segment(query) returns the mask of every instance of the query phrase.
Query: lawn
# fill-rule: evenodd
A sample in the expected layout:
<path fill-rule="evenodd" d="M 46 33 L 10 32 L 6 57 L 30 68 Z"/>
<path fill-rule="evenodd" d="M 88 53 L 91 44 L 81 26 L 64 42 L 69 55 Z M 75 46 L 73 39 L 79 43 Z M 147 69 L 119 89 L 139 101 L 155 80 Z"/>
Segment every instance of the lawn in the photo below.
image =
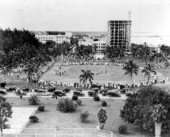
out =
<path fill-rule="evenodd" d="M 52 68 L 42 76 L 41 79 L 46 80 L 59 81 L 72 83 L 75 82 L 79 82 L 79 75 L 81 74 L 81 70 L 83 69 L 86 70 L 91 70 L 94 74 L 94 78 L 93 82 L 96 83 L 131 83 L 131 79 L 128 75 L 124 75 L 125 71 L 122 68 L 122 66 L 112 65 L 113 66 L 105 65 L 81 65 L 75 66 L 77 65 L 71 66 L 63 66 L 61 67 L 62 73 L 64 70 L 67 74 L 67 76 L 61 77 L 55 74 L 56 71 L 59 70 L 59 66 L 55 65 Z M 139 73 L 136 77 L 134 74 L 134 79 L 137 81 L 141 81 L 144 79 L 143 75 L 139 70 Z"/>
<path fill-rule="evenodd" d="M 40 120 L 39 123 L 35 124 L 30 124 L 26 127 L 29 128 L 57 128 L 55 127 L 62 128 L 96 128 L 97 124 L 98 124 L 96 115 L 97 111 L 101 106 L 101 100 L 100 102 L 96 102 L 91 99 L 81 99 L 83 103 L 83 105 L 78 107 L 77 111 L 73 113 L 63 113 L 57 110 L 56 109 L 56 105 L 57 101 L 56 100 L 49 97 L 42 97 L 40 98 L 41 102 L 42 103 L 40 104 L 45 106 L 46 110 L 45 112 L 37 113 L 36 114 Z M 147 133 L 136 128 L 132 125 L 124 122 L 119 116 L 120 115 L 120 111 L 123 107 L 124 103 L 124 100 L 105 99 L 106 102 L 107 100 L 108 106 L 104 108 L 107 110 L 108 118 L 105 128 L 107 130 L 112 131 L 119 137 L 123 137 L 127 136 L 132 137 L 153 137 L 153 135 L 149 133 Z M 32 106 L 28 104 L 28 99 L 24 97 L 24 100 L 20 100 L 19 98 L 7 98 L 8 101 L 15 107 L 32 107 Z M 79 117 L 81 112 L 85 111 L 87 110 L 90 114 L 88 123 L 81 123 Z M 128 134 L 126 135 L 120 135 L 118 132 L 118 127 L 123 124 L 124 124 L 128 126 Z M 169 137 L 169 133 L 168 135 L 164 135 L 163 137 Z"/>

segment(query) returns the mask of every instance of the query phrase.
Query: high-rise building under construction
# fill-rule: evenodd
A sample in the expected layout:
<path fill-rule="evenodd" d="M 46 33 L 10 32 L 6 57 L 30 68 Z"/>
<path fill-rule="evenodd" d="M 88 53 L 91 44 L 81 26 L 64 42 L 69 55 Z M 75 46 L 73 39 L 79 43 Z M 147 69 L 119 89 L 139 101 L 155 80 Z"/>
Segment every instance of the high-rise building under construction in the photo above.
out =
<path fill-rule="evenodd" d="M 113 21 L 108 21 L 108 30 L 107 45 L 110 46 L 122 46 L 127 48 L 125 49 L 129 49 L 129 48 L 131 41 L 130 42 L 131 36 L 131 21 L 129 20 L 111 20 Z"/>

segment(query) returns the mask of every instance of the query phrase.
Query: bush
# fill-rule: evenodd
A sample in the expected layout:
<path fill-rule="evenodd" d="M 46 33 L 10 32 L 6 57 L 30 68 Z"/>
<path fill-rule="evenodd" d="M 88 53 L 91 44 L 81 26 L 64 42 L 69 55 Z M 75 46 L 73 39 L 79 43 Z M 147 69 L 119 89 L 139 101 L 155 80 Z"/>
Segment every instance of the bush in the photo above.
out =
<path fill-rule="evenodd" d="M 73 95 L 72 98 L 72 100 L 76 101 L 77 99 L 78 101 L 78 96 L 77 95 Z"/>
<path fill-rule="evenodd" d="M 76 100 L 77 105 L 81 106 L 82 105 L 82 101 L 80 100 Z"/>
<path fill-rule="evenodd" d="M 0 82 L 0 86 L 3 88 L 5 88 L 6 84 L 6 82 L 2 82 L 1 84 Z"/>
<path fill-rule="evenodd" d="M 101 108 L 98 110 L 98 111 L 97 115 L 99 123 L 105 123 L 107 119 L 107 113 L 105 109 Z"/>
<path fill-rule="evenodd" d="M 89 112 L 87 111 L 85 111 L 81 113 L 80 116 L 80 120 L 82 123 L 86 123 L 89 116 Z"/>
<path fill-rule="evenodd" d="M 76 111 L 77 105 L 78 104 L 74 103 L 76 102 L 68 98 L 63 98 L 59 100 L 57 104 L 57 110 L 58 110 L 65 113 L 69 112 L 73 112 Z"/>
<path fill-rule="evenodd" d="M 45 111 L 45 106 L 39 106 L 38 109 L 38 111 L 43 112 Z"/>
<path fill-rule="evenodd" d="M 127 126 L 125 125 L 121 125 L 121 127 L 120 125 L 118 129 L 120 134 L 124 134 L 127 133 Z"/>
<path fill-rule="evenodd" d="M 94 101 L 100 101 L 100 97 L 98 96 L 94 96 L 93 100 L 94 98 Z"/>
<path fill-rule="evenodd" d="M 37 123 L 39 120 L 40 119 L 36 116 L 31 116 L 29 117 L 30 121 L 30 122 Z"/>
<path fill-rule="evenodd" d="M 39 104 L 40 101 L 37 95 L 31 95 L 31 96 L 28 100 L 30 104 L 31 105 L 35 105 Z"/>
<path fill-rule="evenodd" d="M 107 106 L 107 102 L 106 101 L 102 101 L 102 105 L 101 103 L 102 106 Z"/>

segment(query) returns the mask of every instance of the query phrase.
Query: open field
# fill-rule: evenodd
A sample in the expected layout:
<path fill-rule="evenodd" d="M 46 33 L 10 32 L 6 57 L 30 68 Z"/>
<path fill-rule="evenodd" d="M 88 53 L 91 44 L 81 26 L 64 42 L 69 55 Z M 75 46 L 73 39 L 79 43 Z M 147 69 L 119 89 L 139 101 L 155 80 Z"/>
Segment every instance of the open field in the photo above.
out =
<path fill-rule="evenodd" d="M 45 98 L 40 98 L 41 102 L 42 103 L 40 104 L 45 106 L 46 110 L 45 112 L 37 113 L 36 114 L 40 120 L 39 119 L 39 123 L 35 124 L 30 124 L 26 127 L 29 128 L 40 128 L 38 129 L 45 128 L 91 128 L 95 128 L 98 124 L 96 115 L 97 111 L 101 106 L 101 100 L 100 102 L 96 102 L 91 99 L 81 99 L 83 103 L 83 105 L 78 107 L 77 111 L 73 113 L 63 113 L 57 110 L 56 109 L 56 105 L 57 101 L 54 99 L 47 97 Z M 153 135 L 149 133 L 147 133 L 136 128 L 132 125 L 124 122 L 119 116 L 120 115 L 120 111 L 122 108 L 124 104 L 124 100 L 105 99 L 106 102 L 107 100 L 108 105 L 105 109 L 107 110 L 108 118 L 107 122 L 106 123 L 105 130 L 109 130 L 116 134 L 119 137 L 123 137 L 127 136 L 132 137 L 153 137 Z M 8 101 L 15 107 L 33 107 L 28 104 L 28 102 L 27 98 L 24 98 L 24 100 L 20 100 L 19 98 L 7 98 Z M 79 117 L 81 112 L 85 111 L 87 110 L 90 114 L 88 123 L 81 123 Z M 122 124 L 124 124 L 128 126 L 128 134 L 126 135 L 120 135 L 118 132 L 118 127 Z M 163 137 L 167 137 L 170 135 L 169 134 L 163 136 Z"/>
<path fill-rule="evenodd" d="M 94 74 L 94 83 L 131 83 L 131 80 L 129 76 L 123 74 L 126 72 L 122 69 L 122 66 L 118 66 L 114 65 L 111 66 L 107 65 L 89 65 L 67 66 L 63 66 L 62 65 L 61 70 L 66 72 L 67 74 L 67 76 L 59 77 L 61 76 L 56 75 L 56 71 L 59 70 L 59 66 L 55 65 L 52 68 L 42 76 L 41 79 L 45 80 L 49 80 L 66 82 L 79 82 L 79 75 L 81 74 L 81 70 L 83 69 L 86 70 L 91 70 Z M 138 75 L 139 76 L 134 76 L 135 81 L 142 81 L 144 78 L 142 73 L 140 71 Z M 106 74 L 105 72 L 106 70 Z"/>

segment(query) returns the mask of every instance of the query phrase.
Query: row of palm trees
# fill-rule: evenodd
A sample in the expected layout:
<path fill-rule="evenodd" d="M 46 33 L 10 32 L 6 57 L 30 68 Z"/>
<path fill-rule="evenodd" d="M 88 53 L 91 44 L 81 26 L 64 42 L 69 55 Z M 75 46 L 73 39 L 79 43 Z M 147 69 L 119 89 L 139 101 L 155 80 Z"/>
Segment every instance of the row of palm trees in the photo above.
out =
<path fill-rule="evenodd" d="M 136 64 L 135 63 L 133 60 L 130 60 L 126 62 L 123 68 L 123 70 L 125 70 L 124 76 L 125 75 L 129 75 L 131 78 L 132 83 L 133 81 L 133 75 L 138 75 L 139 70 L 139 66 Z M 145 64 L 147 65 L 142 69 L 142 73 L 144 73 L 144 75 L 147 79 L 147 83 L 149 83 L 150 79 L 152 74 L 156 74 L 156 71 L 153 65 L 149 64 Z"/>
<path fill-rule="evenodd" d="M 133 75 L 138 75 L 139 70 L 139 66 L 136 64 L 135 63 L 133 60 L 131 60 L 127 61 L 124 65 L 123 70 L 125 70 L 124 76 L 125 75 L 129 75 L 131 79 L 131 80 L 133 84 Z M 80 83 L 84 83 L 83 84 L 87 83 L 88 80 L 92 86 L 93 81 L 92 83 L 92 81 L 94 78 L 93 79 L 94 73 L 91 72 L 91 70 L 82 70 L 82 72 L 81 70 L 82 74 L 80 74 L 79 79 L 80 79 Z M 144 75 L 147 79 L 147 82 L 148 84 L 151 78 L 152 74 L 156 74 L 156 71 L 153 65 L 149 64 L 148 64 L 142 69 L 142 73 L 144 73 Z"/>

